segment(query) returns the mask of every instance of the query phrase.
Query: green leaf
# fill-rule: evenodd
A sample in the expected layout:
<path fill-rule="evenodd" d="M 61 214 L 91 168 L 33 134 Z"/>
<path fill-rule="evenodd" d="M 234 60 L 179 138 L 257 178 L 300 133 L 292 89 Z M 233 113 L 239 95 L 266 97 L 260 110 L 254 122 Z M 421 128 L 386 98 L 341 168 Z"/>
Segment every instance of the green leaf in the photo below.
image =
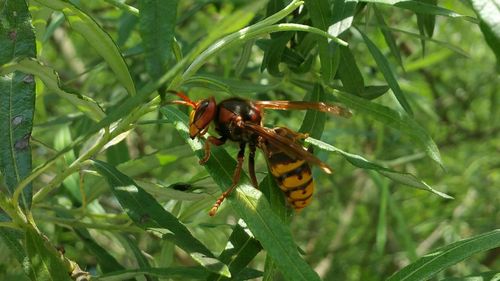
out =
<path fill-rule="evenodd" d="M 165 83 L 171 79 L 176 75 L 188 64 L 188 58 L 184 58 L 173 66 L 169 71 L 156 81 L 150 82 L 145 85 L 140 90 L 137 95 L 130 98 L 126 98 L 122 103 L 115 107 L 98 123 L 88 129 L 86 133 L 79 136 L 69 145 L 59 152 L 50 160 L 37 169 L 37 173 L 46 169 L 56 161 L 63 154 L 81 144 L 86 140 L 87 140 L 100 130 L 110 125 L 114 122 L 128 115 L 143 104 L 149 97 L 155 91 Z M 40 198 L 44 198 L 45 194 L 42 194 Z"/>
<path fill-rule="evenodd" d="M 35 102 L 35 78 L 28 73 L 18 71 L 8 74 L 0 73 L 0 126 L 2 133 L 0 133 L 0 172 L 3 176 L 7 191 L 12 194 L 18 183 L 30 174 L 32 169 L 31 140 Z M 14 60 L 29 57 L 35 57 L 35 37 L 28 7 L 25 1 L 8 1 L 3 4 L 0 10 L 0 66 Z M 32 197 L 32 186 L 30 182 L 22 192 L 23 208 L 30 208 Z"/>
<path fill-rule="evenodd" d="M 259 183 L 259 188 L 263 194 L 268 200 L 271 207 L 274 212 L 280 219 L 284 223 L 288 225 L 290 224 L 289 217 L 290 219 L 290 212 L 294 212 L 288 208 L 286 200 L 285 195 L 281 190 L 277 184 L 275 179 L 272 175 L 268 164 L 268 173 L 264 179 Z"/>
<path fill-rule="evenodd" d="M 395 74 L 392 70 L 390 64 L 387 59 L 375 44 L 362 32 L 358 29 L 364 40 L 372 56 L 376 62 L 378 66 L 389 86 L 392 90 L 396 98 L 405 111 L 411 116 L 413 112 L 403 92 L 400 87 Z"/>
<path fill-rule="evenodd" d="M 141 88 L 137 95 L 126 99 L 107 114 L 106 117 L 101 120 L 96 124 L 88 129 L 86 133 L 79 136 L 69 145 L 59 152 L 50 160 L 41 166 L 36 172 L 44 171 L 65 153 L 77 146 L 82 144 L 86 140 L 90 138 L 101 129 L 110 125 L 121 118 L 128 116 L 144 103 L 158 88 L 181 72 L 181 71 L 188 63 L 188 58 L 184 58 L 168 70 L 169 71 L 157 80 L 148 83 Z M 46 194 L 41 194 L 39 198 L 43 199 Z"/>
<path fill-rule="evenodd" d="M 106 158 L 108 163 L 115 166 L 128 161 L 130 160 L 129 149 L 126 142 L 125 141 L 121 141 L 111 146 L 105 145 L 107 146 L 106 153 Z"/>
<path fill-rule="evenodd" d="M 388 28 L 388 27 L 383 17 L 382 12 L 380 12 L 376 5 L 373 5 L 373 10 L 377 21 L 380 26 L 380 31 L 382 32 L 384 39 L 390 50 L 392 54 L 397 60 L 399 64 L 403 69 L 404 67 L 400 51 L 395 39 L 393 35 Z"/>
<path fill-rule="evenodd" d="M 148 261 L 138 246 L 138 241 L 134 240 L 130 237 L 126 235 L 122 235 L 121 238 L 124 239 L 129 249 L 131 249 L 133 253 L 139 267 L 140 268 L 144 270 L 148 270 L 152 268 Z M 155 276 L 151 276 L 147 274 L 146 273 L 144 277 L 145 277 L 147 281 L 158 281 L 158 278 Z"/>
<path fill-rule="evenodd" d="M 183 149 L 182 147 L 175 147 L 167 150 L 158 151 L 154 154 L 148 155 L 128 161 L 117 166 L 118 169 L 123 173 L 133 178 L 148 172 L 156 168 L 169 165 L 175 162 L 178 158 L 179 151 Z M 140 186 L 160 201 L 169 199 L 188 200 L 190 198 L 182 198 L 170 197 L 170 195 L 179 197 L 179 193 L 174 190 L 172 194 L 170 189 L 151 183 L 140 182 Z M 87 200 L 91 202 L 103 193 L 107 188 L 106 182 L 103 178 L 99 178 L 95 183 L 91 183 L 92 189 L 92 193 L 88 196 Z M 190 194 L 196 198 L 199 198 L 200 194 Z M 186 192 L 182 192 L 182 195 L 186 196 Z"/>
<path fill-rule="evenodd" d="M 280 62 L 282 62 L 286 64 L 293 70 L 294 70 L 299 67 L 305 62 L 305 58 L 302 54 L 296 51 L 301 47 L 297 47 L 296 49 L 292 49 L 287 47 L 282 51 Z M 267 39 L 258 39 L 260 40 L 256 40 L 256 45 L 260 48 L 265 52 L 270 48 L 272 41 L 273 40 Z M 266 65 L 265 66 L 264 61 L 261 67 L 262 71 Z"/>
<path fill-rule="evenodd" d="M 183 84 L 187 86 L 196 87 L 201 87 L 211 89 L 218 91 L 224 91 L 224 92 L 236 95 L 242 95 L 248 93 L 263 92 L 267 92 L 277 88 L 282 84 L 280 83 L 270 82 L 266 84 L 258 84 L 250 82 L 246 80 L 234 79 L 229 78 L 225 78 L 215 75 L 205 74 L 203 75 L 196 75 L 189 78 L 185 80 Z"/>
<path fill-rule="evenodd" d="M 390 277 L 388 281 L 398 280 L 399 281 L 424 280 L 431 278 L 437 273 L 459 262 L 464 260 L 477 253 L 500 247 L 500 230 L 497 229 L 477 236 L 452 243 L 424 256 L 413 263 L 407 266 Z"/>
<path fill-rule="evenodd" d="M 332 20 L 332 16 L 329 1 L 327 0 L 305 0 L 305 5 L 309 11 L 310 17 L 314 27 L 327 32 Z M 330 45 L 327 39 L 319 37 L 318 40 L 318 49 L 320 60 L 321 66 L 321 70 L 320 70 L 323 81 L 327 83 L 332 79 L 334 75 L 333 62 L 333 49 Z"/>
<path fill-rule="evenodd" d="M 469 21 L 473 22 L 477 22 L 476 19 L 469 16 L 465 16 L 445 8 L 429 4 L 424 2 L 407 0 L 362 0 L 363 2 L 383 4 L 390 5 L 400 8 L 410 10 L 416 13 L 445 16 L 453 18 L 460 18 Z"/>
<path fill-rule="evenodd" d="M 334 4 L 332 17 L 333 17 L 332 21 L 333 23 L 328 29 L 328 33 L 334 36 L 338 36 L 351 27 L 356 9 L 358 1 L 356 0 L 334 0 Z"/>
<path fill-rule="evenodd" d="M 174 29 L 176 24 L 177 8 L 178 0 L 138 0 L 140 13 L 139 16 L 139 30 L 144 48 L 146 68 L 149 74 L 153 79 L 157 79 L 165 72 L 166 66 L 171 57 L 174 33 Z"/>
<path fill-rule="evenodd" d="M 192 61 L 190 67 L 186 70 L 182 76 L 177 76 L 169 88 L 175 89 L 179 87 L 182 81 L 193 75 L 201 66 L 206 61 L 200 61 L 200 57 L 210 49 L 222 44 L 224 41 L 220 40 L 222 36 L 238 30 L 249 24 L 251 21 L 266 2 L 267 1 L 252 1 L 243 8 L 236 11 L 217 23 L 217 28 L 215 28 L 204 37 L 188 55 L 190 63 Z M 296 0 L 289 4 L 293 8 L 297 6 Z M 287 15 L 282 15 L 283 16 L 278 18 L 274 17 L 270 19 L 278 21 L 278 20 Z M 262 20 L 256 24 L 266 24 L 267 20 Z M 196 63 L 200 65 L 192 66 Z M 207 59 L 210 55 L 204 58 Z"/>
<path fill-rule="evenodd" d="M 129 13 L 126 13 L 121 15 L 118 27 L 117 34 L 116 44 L 122 48 L 129 39 L 135 30 L 137 25 L 139 21 L 138 17 Z M 128 53 L 125 50 L 124 54 Z"/>
<path fill-rule="evenodd" d="M 340 63 L 338 71 L 339 76 L 345 91 L 358 96 L 363 96 L 364 88 L 364 80 L 362 75 L 358 67 L 354 56 L 348 47 L 339 47 L 340 55 Z"/>
<path fill-rule="evenodd" d="M 316 110 L 307 110 L 305 117 L 299 130 L 299 132 L 308 133 L 311 137 L 315 138 L 320 139 L 323 132 L 326 121 L 326 113 Z M 325 102 L 325 93 L 323 88 L 320 84 L 316 83 L 313 88 L 312 92 L 309 99 L 306 101 L 313 102 Z"/>
<path fill-rule="evenodd" d="M 492 50 L 495 54 L 497 59 L 497 71 L 500 72 L 500 0 L 471 0 L 474 9 L 480 19 L 480 28 L 488 44 Z"/>
<path fill-rule="evenodd" d="M 381 96 L 386 93 L 390 89 L 389 86 L 385 85 L 379 85 L 377 86 L 365 86 L 364 91 L 362 97 L 368 99 L 368 100 L 372 100 L 377 98 Z"/>
<path fill-rule="evenodd" d="M 118 80 L 125 88 L 130 95 L 135 95 L 136 92 L 134 83 L 128 70 L 128 68 L 118 48 L 113 41 L 109 34 L 108 34 L 89 16 L 72 4 L 61 0 L 34 0 L 37 2 L 52 9 L 63 12 L 65 16 L 72 28 L 87 40 L 87 41 L 106 62 L 115 74 Z"/>
<path fill-rule="evenodd" d="M 162 234 L 164 239 L 170 239 L 177 245 L 191 255 L 194 260 L 211 271 L 226 276 L 230 276 L 227 266 L 214 258 L 212 253 L 198 240 L 191 234 L 185 225 L 180 222 L 177 218 L 163 208 L 151 195 L 146 192 L 130 178 L 105 162 L 95 160 L 93 163 L 96 170 L 106 178 L 114 194 L 130 218 L 141 228 L 152 231 L 157 231 Z M 162 229 L 170 231 L 170 233 L 161 230 Z"/>
<path fill-rule="evenodd" d="M 219 259 L 228 265 L 233 279 L 238 279 L 239 275 L 243 270 L 254 258 L 261 250 L 262 248 L 259 242 L 246 230 L 243 222 L 240 220 L 234 228 L 229 238 L 228 242 L 224 251 L 220 254 Z M 218 276 L 213 274 L 206 280 L 230 280 L 225 278 L 221 278 Z"/>
<path fill-rule="evenodd" d="M 417 17 L 417 23 L 420 35 L 423 37 L 426 37 L 431 38 L 433 35 L 436 18 L 436 15 L 430 14 L 428 14 L 416 13 Z M 421 3 L 423 3 L 437 7 L 437 0 L 420 0 Z M 425 40 L 421 38 L 422 50 L 423 55 L 425 55 Z"/>
<path fill-rule="evenodd" d="M 123 2 L 118 1 L 120 0 L 103 0 L 106 2 L 125 12 L 126 12 L 130 15 L 138 16 L 139 14 L 139 10 L 138 10 L 134 7 L 126 4 Z"/>
<path fill-rule="evenodd" d="M 103 273 L 108 273 L 125 269 L 107 250 L 102 247 L 96 242 L 94 240 L 90 234 L 86 229 L 82 228 L 76 228 L 74 230 L 76 234 L 81 240 L 84 244 L 86 249 L 94 255 L 97 260 L 99 267 Z"/>
<path fill-rule="evenodd" d="M 319 29 L 310 26 L 299 24 L 274 24 L 285 17 L 299 7 L 303 2 L 294 0 L 288 6 L 271 16 L 252 25 L 227 35 L 213 43 L 209 39 L 219 38 L 220 33 L 214 33 L 214 35 L 209 35 L 200 45 L 200 49 L 204 51 L 198 55 L 197 51 L 191 53 L 197 56 L 188 68 L 183 74 L 181 80 L 186 80 L 199 70 L 202 66 L 205 63 L 214 55 L 221 52 L 227 48 L 237 45 L 241 45 L 260 36 L 266 35 L 271 33 L 285 31 L 300 31 L 313 33 L 329 39 L 338 44 L 347 46 L 347 43 Z M 256 1 L 247 9 L 252 12 L 256 12 L 259 7 L 257 4 L 261 5 L 265 3 L 261 1 Z M 179 86 L 180 81 L 175 81 L 171 88 L 175 88 Z"/>
<path fill-rule="evenodd" d="M 33 75 L 40 79 L 49 90 L 57 94 L 61 97 L 67 100 L 79 110 L 86 114 L 90 118 L 95 121 L 99 121 L 105 117 L 105 114 L 101 107 L 95 101 L 88 97 L 77 93 L 70 93 L 61 89 L 59 77 L 57 73 L 52 69 L 41 64 L 37 61 L 32 59 L 23 59 L 23 60 L 4 65 L 0 67 L 0 74 L 3 74 L 15 71 L 19 71 Z"/>
<path fill-rule="evenodd" d="M 242 172 L 240 181 L 235 189 L 227 199 L 238 214 L 245 222 L 266 251 L 270 255 L 274 258 L 278 267 L 289 280 L 319 280 L 318 275 L 314 271 L 304 260 L 299 253 L 293 240 L 289 229 L 274 213 L 265 197 L 249 183 L 248 177 Z M 205 167 L 214 180 L 223 192 L 231 185 L 234 168 L 237 162 L 221 147 L 215 147 L 211 149 L 211 155 Z M 189 136 L 187 127 L 188 119 L 186 115 L 177 109 L 171 106 L 166 106 L 160 110 L 168 120 L 173 123 L 178 132 L 188 143 L 199 158 L 204 157 L 204 151 L 201 142 L 197 139 L 191 140 Z"/>
<path fill-rule="evenodd" d="M 185 190 L 175 190 L 180 186 L 186 186 L 190 189 L 190 183 L 175 183 L 169 186 L 164 186 L 154 183 L 147 182 L 141 181 L 136 182 L 146 191 L 155 197 L 159 201 L 164 201 L 172 199 L 186 201 L 197 201 L 202 200 L 210 196 L 206 193 L 192 192 L 189 190 L 183 191 Z"/>
<path fill-rule="evenodd" d="M 277 12 L 278 12 L 284 8 L 285 6 L 284 0 L 269 0 L 266 9 L 266 17 L 268 17 Z"/>
<path fill-rule="evenodd" d="M 205 63 L 214 55 L 221 52 L 227 48 L 232 47 L 236 45 L 243 44 L 248 41 L 261 36 L 276 32 L 289 31 L 297 31 L 308 32 L 322 36 L 331 39 L 337 43 L 343 45 L 347 45 L 347 43 L 337 38 L 332 36 L 325 32 L 316 28 L 300 24 L 290 24 L 279 24 L 268 26 L 257 25 L 257 24 L 228 35 L 219 40 L 213 44 L 197 57 L 189 67 L 183 74 L 183 79 L 185 80 L 191 76 Z"/>
<path fill-rule="evenodd" d="M 46 10 L 50 12 L 46 20 L 48 23 L 45 30 L 41 30 L 43 35 L 42 42 L 46 42 L 50 40 L 54 34 L 55 30 L 61 26 L 64 22 L 65 18 L 64 19 L 64 14 L 60 12 L 56 12 L 52 18 L 50 18 L 53 11 L 50 9 L 46 7 L 41 8 Z"/>
<path fill-rule="evenodd" d="M 27 226 L 25 234 L 25 246 L 30 262 L 29 267 L 33 269 L 35 273 L 36 280 L 47 280 L 62 281 L 66 280 L 71 281 L 69 270 L 63 261 L 63 257 L 57 252 L 56 248 L 52 245 L 33 228 Z"/>
<path fill-rule="evenodd" d="M 19 240 L 22 239 L 22 233 L 23 232 L 4 227 L 0 227 L 0 236 L 1 242 L 5 244 L 9 249 L 10 253 L 15 257 L 19 264 L 23 264 L 26 257 L 26 254 Z M 11 220 L 4 215 L 6 214 L 2 212 L 0 215 L 0 222 L 10 221 Z"/>
<path fill-rule="evenodd" d="M 79 176 L 77 173 L 73 173 L 66 178 L 63 182 L 65 189 L 70 193 L 74 200 L 81 204 L 82 202 L 82 193 L 81 195 Z M 59 150 L 63 149 L 66 146 L 72 141 L 71 132 L 69 126 L 63 126 L 56 132 L 54 132 L 54 149 Z M 62 161 L 57 164 L 59 171 L 62 171 L 68 167 L 72 163 L 76 160 L 75 154 L 73 150 L 72 150 L 65 153 L 64 158 L 64 162 Z"/>
<path fill-rule="evenodd" d="M 256 43 L 252 40 L 245 43 L 242 49 L 241 55 L 239 59 L 234 68 L 234 76 L 236 77 L 240 77 L 243 72 L 246 68 L 247 65 L 251 58 L 252 54 L 252 47 Z"/>
<path fill-rule="evenodd" d="M 313 138 L 309 138 L 304 141 L 325 150 L 334 152 L 338 153 L 344 157 L 348 162 L 355 166 L 360 168 L 373 170 L 397 182 L 416 188 L 426 190 L 447 199 L 452 199 L 452 197 L 446 194 L 436 190 L 415 176 L 411 174 L 402 172 L 395 171 L 377 164 L 369 161 L 361 156 L 349 153 L 342 150 L 331 145 L 318 140 Z"/>
<path fill-rule="evenodd" d="M 250 268 L 244 268 L 241 272 L 237 277 L 238 279 L 236 280 L 261 280 L 263 276 L 263 272 L 262 271 Z"/>
<path fill-rule="evenodd" d="M 86 228 L 80 227 L 73 227 L 73 230 L 77 237 L 79 237 L 85 248 L 87 250 L 94 256 L 101 272 L 106 273 L 112 272 L 120 270 L 124 270 L 124 267 L 105 249 L 98 244 L 90 234 Z M 56 211 L 57 216 L 69 220 L 77 220 L 73 213 L 71 209 L 58 208 L 54 211 Z"/>
<path fill-rule="evenodd" d="M 208 272 L 202 267 L 189 267 L 186 266 L 182 267 L 156 268 L 146 268 L 123 270 L 101 275 L 96 277 L 96 280 L 101 281 L 118 281 L 125 280 L 143 275 L 145 274 L 162 278 L 170 279 L 175 280 L 203 280 L 207 278 Z"/>
<path fill-rule="evenodd" d="M 436 162 L 443 168 L 443 165 L 437 145 L 435 143 L 425 130 L 410 117 L 404 113 L 393 110 L 388 107 L 371 102 L 365 99 L 348 94 L 343 94 L 341 93 L 337 96 L 338 100 L 348 107 L 360 113 L 366 114 L 374 120 L 381 122 L 385 125 L 393 128 L 410 137 L 414 142 L 425 150 L 428 156 Z"/>
<path fill-rule="evenodd" d="M 441 281 L 491 281 L 499 281 L 500 279 L 500 272 L 498 271 L 491 271 L 487 272 L 479 273 L 464 277 L 450 277 L 442 279 L 439 280 Z"/>
<path fill-rule="evenodd" d="M 282 61 L 283 54 L 290 39 L 294 36 L 294 32 L 284 32 L 278 34 L 268 41 L 268 44 L 264 54 L 264 58 L 262 60 L 261 71 L 267 69 L 269 73 L 273 76 L 277 77 L 281 77 L 284 75 L 280 71 L 279 66 Z"/>
<path fill-rule="evenodd" d="M 0 65 L 2 65 L 17 58 L 32 57 L 36 57 L 35 42 L 35 36 L 28 7 L 25 1 L 4 2 L 2 4 L 2 8 L 0 11 L 1 20 L 0 25 Z"/>

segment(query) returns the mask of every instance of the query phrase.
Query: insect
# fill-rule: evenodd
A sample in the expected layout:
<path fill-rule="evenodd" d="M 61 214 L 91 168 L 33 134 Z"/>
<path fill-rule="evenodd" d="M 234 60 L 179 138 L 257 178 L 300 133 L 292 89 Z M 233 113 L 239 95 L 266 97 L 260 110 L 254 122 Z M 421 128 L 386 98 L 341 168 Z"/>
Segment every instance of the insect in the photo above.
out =
<path fill-rule="evenodd" d="M 193 108 L 190 114 L 189 123 L 189 134 L 192 139 L 204 136 L 208 130 L 210 123 L 214 122 L 216 131 L 221 137 L 208 136 L 204 145 L 204 156 L 198 163 L 205 164 L 210 157 L 210 145 L 222 146 L 228 139 L 239 144 L 239 151 L 237 157 L 237 165 L 233 174 L 231 186 L 221 194 L 209 212 L 209 216 L 214 216 L 222 202 L 227 198 L 234 189 L 239 180 L 244 160 L 245 150 L 248 144 L 249 150 L 248 169 L 253 186 L 258 188 L 257 179 L 255 173 L 255 155 L 257 147 L 262 149 L 264 153 L 271 171 L 276 181 L 287 197 L 288 202 L 297 210 L 309 205 L 314 188 L 310 165 L 315 165 L 328 174 L 332 173 L 332 169 L 316 157 L 302 145 L 300 141 L 307 138 L 307 134 L 298 133 L 284 127 L 269 128 L 262 126 L 263 109 L 288 110 L 294 109 L 299 110 L 312 109 L 340 116 L 349 117 L 351 114 L 349 110 L 339 106 L 326 104 L 321 102 L 283 101 L 251 101 L 235 97 L 227 99 L 217 103 L 213 97 L 194 102 L 182 92 L 173 92 L 181 99 L 172 101 L 170 103 L 185 105 Z"/>

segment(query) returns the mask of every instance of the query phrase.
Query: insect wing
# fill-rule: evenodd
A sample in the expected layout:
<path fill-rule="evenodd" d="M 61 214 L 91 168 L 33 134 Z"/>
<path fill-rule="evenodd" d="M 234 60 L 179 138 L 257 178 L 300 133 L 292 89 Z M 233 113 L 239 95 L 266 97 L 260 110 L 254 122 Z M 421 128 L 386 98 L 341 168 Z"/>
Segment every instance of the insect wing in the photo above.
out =
<path fill-rule="evenodd" d="M 307 162 L 319 166 L 325 173 L 332 174 L 332 169 L 327 165 L 305 149 L 303 146 L 289 138 L 282 136 L 278 134 L 272 129 L 264 127 L 254 124 L 247 122 L 244 123 L 245 128 L 252 131 L 256 133 L 266 140 L 270 145 L 278 148 L 293 158 L 299 159 L 303 159 Z M 269 153 L 268 148 L 265 148 L 266 153 Z"/>

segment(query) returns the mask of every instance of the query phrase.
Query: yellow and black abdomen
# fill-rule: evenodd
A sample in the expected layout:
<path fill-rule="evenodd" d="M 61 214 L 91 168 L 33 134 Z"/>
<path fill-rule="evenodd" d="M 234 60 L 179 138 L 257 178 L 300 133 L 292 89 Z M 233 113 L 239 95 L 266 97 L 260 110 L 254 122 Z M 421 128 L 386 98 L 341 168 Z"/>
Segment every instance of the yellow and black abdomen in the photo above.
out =
<path fill-rule="evenodd" d="M 295 159 L 291 157 L 283 151 L 272 151 L 268 157 L 268 162 L 271 172 L 280 188 L 285 194 L 289 203 L 295 210 L 299 210 L 307 206 L 311 202 L 314 189 L 314 183 L 310 165 L 305 160 L 299 159 Z"/>

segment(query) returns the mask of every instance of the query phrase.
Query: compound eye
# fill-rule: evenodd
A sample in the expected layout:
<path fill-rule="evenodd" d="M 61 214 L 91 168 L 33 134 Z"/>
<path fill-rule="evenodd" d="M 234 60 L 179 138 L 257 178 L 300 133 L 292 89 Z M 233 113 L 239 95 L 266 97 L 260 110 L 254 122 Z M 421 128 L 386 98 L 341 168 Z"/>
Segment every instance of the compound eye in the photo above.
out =
<path fill-rule="evenodd" d="M 195 123 L 199 121 L 197 120 L 202 120 L 204 117 L 206 111 L 209 106 L 209 100 L 205 99 L 207 100 L 203 100 L 200 102 L 195 110 L 195 114 L 194 115 L 193 120 Z"/>
<path fill-rule="evenodd" d="M 206 99 L 199 102 L 193 112 L 191 112 L 190 119 L 190 137 L 193 138 L 201 134 L 206 131 L 206 129 L 212 120 L 214 119 L 216 108 L 215 100 L 212 98 Z"/>

